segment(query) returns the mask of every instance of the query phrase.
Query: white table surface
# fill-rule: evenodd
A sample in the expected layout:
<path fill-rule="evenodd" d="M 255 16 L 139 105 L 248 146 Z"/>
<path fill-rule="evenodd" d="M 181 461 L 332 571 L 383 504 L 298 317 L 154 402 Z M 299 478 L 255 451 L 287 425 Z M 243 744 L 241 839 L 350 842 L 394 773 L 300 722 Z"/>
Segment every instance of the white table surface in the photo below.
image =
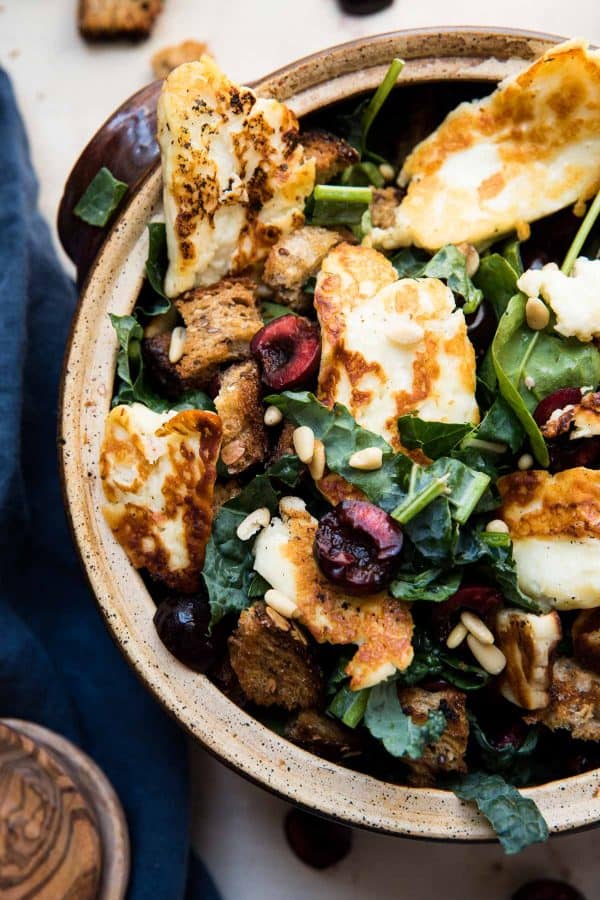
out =
<path fill-rule="evenodd" d="M 149 58 L 157 48 L 191 38 L 207 42 L 223 68 L 235 79 L 250 80 L 310 52 L 367 34 L 400 28 L 451 25 L 481 25 L 517 27 L 586 38 L 600 44 L 600 11 L 598 0 L 490 1 L 398 0 L 387 11 L 360 19 L 343 15 L 333 0 L 302 0 L 297 4 L 276 0 L 165 0 L 165 9 L 150 40 L 142 44 L 89 47 L 78 36 L 75 20 L 76 0 L 0 0 L 0 63 L 12 76 L 31 140 L 34 162 L 40 177 L 42 210 L 53 223 L 63 183 L 80 150 L 105 118 L 131 93 L 152 79 Z M 596 832 L 553 839 L 544 847 L 534 847 L 517 857 L 505 857 L 497 846 L 460 846 L 408 841 L 355 831 L 353 851 L 345 861 L 326 872 L 315 872 L 298 861 L 286 846 L 281 822 L 288 805 L 239 778 L 194 746 L 192 752 L 196 805 L 193 833 L 195 846 L 208 864 L 225 900 L 295 900 L 316 897 L 326 900 L 376 898 L 380 900 L 507 900 L 517 885 L 535 876 L 571 879 L 592 900 L 600 898 L 600 854 Z"/>

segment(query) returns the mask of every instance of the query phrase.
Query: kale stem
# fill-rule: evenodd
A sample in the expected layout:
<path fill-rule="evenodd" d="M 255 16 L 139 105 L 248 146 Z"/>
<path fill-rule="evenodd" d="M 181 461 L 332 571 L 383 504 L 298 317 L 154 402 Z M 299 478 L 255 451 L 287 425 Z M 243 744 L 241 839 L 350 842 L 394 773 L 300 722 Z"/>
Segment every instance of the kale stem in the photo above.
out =
<path fill-rule="evenodd" d="M 446 492 L 448 487 L 447 483 L 449 478 L 449 473 L 448 473 L 432 481 L 423 489 L 415 495 L 409 497 L 395 508 L 391 515 L 395 520 L 404 525 L 413 518 L 434 500 Z"/>
<path fill-rule="evenodd" d="M 365 148 L 367 136 L 373 122 L 396 82 L 400 73 L 404 66 L 404 61 L 395 57 L 392 61 L 383 79 L 365 110 L 362 121 L 362 147 L 363 153 Z"/>
<path fill-rule="evenodd" d="M 578 230 L 562 265 L 561 270 L 565 275 L 570 275 L 572 268 L 590 233 L 600 213 L 600 191 L 599 191 L 589 209 Z"/>
<path fill-rule="evenodd" d="M 338 203 L 351 203 L 370 204 L 372 197 L 372 186 L 363 187 L 355 186 L 333 185 L 316 185 L 313 194 L 315 201 L 332 201 Z"/>

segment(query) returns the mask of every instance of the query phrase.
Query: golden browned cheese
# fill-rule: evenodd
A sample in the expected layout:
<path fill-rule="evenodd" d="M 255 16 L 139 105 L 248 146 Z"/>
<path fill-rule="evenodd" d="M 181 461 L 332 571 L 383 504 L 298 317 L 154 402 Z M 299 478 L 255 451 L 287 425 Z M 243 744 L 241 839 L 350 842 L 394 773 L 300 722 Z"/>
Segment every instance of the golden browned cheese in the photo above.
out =
<path fill-rule="evenodd" d="M 525 709 L 536 709 L 546 707 L 550 700 L 550 688 L 552 680 L 552 666 L 556 650 L 562 635 L 561 621 L 557 611 L 552 611 L 545 615 L 536 615 L 517 609 L 506 608 L 499 611 L 496 618 L 495 631 L 497 645 L 506 657 L 506 665 L 499 679 L 500 692 L 509 701 Z"/>
<path fill-rule="evenodd" d="M 407 668 L 413 657 L 412 639 L 413 623 L 407 604 L 383 592 L 357 598 L 331 583 L 321 572 L 314 558 L 313 547 L 317 522 L 297 499 L 283 498 L 280 507 L 283 519 L 274 518 L 258 537 L 255 546 L 255 568 L 271 585 L 291 598 L 298 606 L 298 621 L 303 624 L 317 641 L 344 645 L 357 643 L 358 649 L 345 670 L 351 678 L 351 689 L 356 690 L 375 684 L 397 671 Z"/>
<path fill-rule="evenodd" d="M 414 412 L 426 420 L 453 422 L 477 422 L 479 417 L 475 396 L 475 354 L 468 337 L 463 312 L 456 309 L 452 292 L 438 279 L 399 279 L 390 261 L 382 254 L 370 248 L 341 243 L 326 256 L 317 279 L 314 302 L 321 327 L 322 355 L 318 383 L 318 397 L 329 406 L 339 402 L 345 405 L 360 425 L 384 437 L 396 450 L 403 450 L 397 430 L 397 417 Z M 416 340 L 402 343 L 395 335 L 408 327 L 417 332 Z"/>
<path fill-rule="evenodd" d="M 358 488 L 336 473 L 332 472 L 327 472 L 323 477 L 315 482 L 316 486 L 319 491 L 329 502 L 333 507 L 345 500 L 368 500 L 366 494 Z"/>
<path fill-rule="evenodd" d="M 481 100 L 460 104 L 429 137 L 422 141 L 406 159 L 400 177 L 408 185 L 407 195 L 397 207 L 394 224 L 374 231 L 367 237 L 374 245 L 389 248 L 414 244 L 434 251 L 448 243 L 470 242 L 476 245 L 516 230 L 527 234 L 526 224 L 594 195 L 600 187 L 600 172 L 597 161 L 600 151 L 600 53 L 589 51 L 583 42 L 570 42 L 552 48 L 518 75 L 504 80 L 495 92 Z"/>
<path fill-rule="evenodd" d="M 498 486 L 502 499 L 501 516 L 508 525 L 513 539 L 529 537 L 554 536 L 577 538 L 600 537 L 600 471 L 577 467 L 559 472 L 553 475 L 544 470 L 519 471 L 499 479 Z"/>
<path fill-rule="evenodd" d="M 214 413 L 196 410 L 158 414 L 139 404 L 114 407 L 107 418 L 100 458 L 100 473 L 107 504 L 103 509 L 106 521 L 136 568 L 146 568 L 151 575 L 173 589 L 185 592 L 198 590 L 205 549 L 212 526 L 214 485 L 222 432 L 220 420 Z"/>
<path fill-rule="evenodd" d="M 600 677 L 594 673 L 583 668 L 570 658 L 562 657 L 554 662 L 550 704 L 544 709 L 527 717 L 526 722 L 541 722 L 552 730 L 563 729 L 568 730 L 574 738 L 583 740 L 600 741 Z"/>
<path fill-rule="evenodd" d="M 209 56 L 203 56 L 201 60 L 180 65 L 165 80 L 158 104 L 158 138 L 161 150 L 166 226 L 170 262 L 165 281 L 165 292 L 172 297 L 194 287 L 210 285 L 227 274 L 236 274 L 261 261 L 280 236 L 304 223 L 304 202 L 314 186 L 315 164 L 306 158 L 299 140 L 298 122 L 292 111 L 275 99 L 258 97 L 250 89 L 232 83 Z"/>
<path fill-rule="evenodd" d="M 439 739 L 426 747 L 421 758 L 417 760 L 406 758 L 402 761 L 409 767 L 408 783 L 417 787 L 428 787 L 435 786 L 438 776 L 444 773 L 467 773 L 465 757 L 469 733 L 469 723 L 466 711 L 466 695 L 459 690 L 449 687 L 440 691 L 428 691 L 420 687 L 399 687 L 398 695 L 403 711 L 410 716 L 415 723 L 423 725 L 432 711 L 442 710 L 446 718 L 446 728 Z"/>

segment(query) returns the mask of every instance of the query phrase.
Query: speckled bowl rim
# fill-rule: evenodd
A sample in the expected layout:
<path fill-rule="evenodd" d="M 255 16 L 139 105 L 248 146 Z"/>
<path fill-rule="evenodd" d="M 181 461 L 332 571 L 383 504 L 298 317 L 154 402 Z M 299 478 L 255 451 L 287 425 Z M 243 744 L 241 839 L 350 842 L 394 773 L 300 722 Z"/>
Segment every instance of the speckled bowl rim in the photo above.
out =
<path fill-rule="evenodd" d="M 435 789 L 418 789 L 387 783 L 327 761 L 305 751 L 272 732 L 227 699 L 206 677 L 190 671 L 175 660 L 159 641 L 152 624 L 153 600 L 101 516 L 102 497 L 96 464 L 104 419 L 109 409 L 117 346 L 106 312 L 129 313 L 143 276 L 145 226 L 160 195 L 160 172 L 157 168 L 145 181 L 113 226 L 90 272 L 75 315 L 65 357 L 59 411 L 59 453 L 64 497 L 73 536 L 91 587 L 115 641 L 140 679 L 172 716 L 211 753 L 234 770 L 277 795 L 316 813 L 386 834 L 434 839 L 480 841 L 490 839 L 492 833 L 481 815 L 450 793 Z M 390 58 L 398 54 L 405 59 L 404 81 L 489 80 L 491 84 L 562 39 L 555 36 L 516 30 L 468 28 L 400 31 L 357 40 L 313 54 L 274 73 L 254 85 L 257 92 L 282 98 L 300 115 L 378 84 Z M 540 806 L 553 834 L 588 827 L 600 820 L 600 769 L 522 791 Z"/>

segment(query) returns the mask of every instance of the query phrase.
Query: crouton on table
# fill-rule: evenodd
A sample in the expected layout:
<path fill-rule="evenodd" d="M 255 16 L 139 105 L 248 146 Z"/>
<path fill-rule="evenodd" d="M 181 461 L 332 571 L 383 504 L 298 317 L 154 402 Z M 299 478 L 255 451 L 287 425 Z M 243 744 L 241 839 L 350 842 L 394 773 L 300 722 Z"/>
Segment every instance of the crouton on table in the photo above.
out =
<path fill-rule="evenodd" d="M 438 775 L 445 773 L 465 773 L 467 769 L 465 758 L 469 733 L 469 725 L 466 710 L 466 694 L 452 687 L 438 691 L 429 691 L 418 687 L 399 688 L 398 695 L 403 711 L 411 717 L 416 724 L 423 724 L 431 711 L 442 710 L 446 717 L 446 727 L 439 740 L 427 747 L 420 759 L 414 760 L 407 758 L 403 759 L 408 768 L 408 784 L 417 787 L 435 786 Z"/>
<path fill-rule="evenodd" d="M 322 675 L 312 650 L 305 636 L 295 623 L 283 617 L 260 601 L 241 613 L 237 627 L 228 640 L 231 665 L 237 676 L 242 689 L 249 700 L 261 706 L 277 705 L 289 710 L 301 709 L 317 706 L 322 695 Z"/>
<path fill-rule="evenodd" d="M 165 79 L 171 71 L 183 63 L 199 60 L 202 55 L 208 52 L 207 44 L 192 40 L 187 40 L 175 45 L 166 47 L 153 54 L 151 61 L 153 71 L 157 79 Z"/>
<path fill-rule="evenodd" d="M 126 38 L 132 40 L 138 40 L 148 37 L 162 8 L 162 0 L 80 0 L 78 18 L 80 34 L 88 40 L 106 40 Z"/>
<path fill-rule="evenodd" d="M 220 388 L 214 402 L 223 425 L 223 440 L 221 452 L 221 460 L 227 467 L 229 474 L 237 474 L 264 459 L 267 451 L 267 440 L 261 396 L 259 367 L 252 359 L 229 367 L 221 376 Z"/>

